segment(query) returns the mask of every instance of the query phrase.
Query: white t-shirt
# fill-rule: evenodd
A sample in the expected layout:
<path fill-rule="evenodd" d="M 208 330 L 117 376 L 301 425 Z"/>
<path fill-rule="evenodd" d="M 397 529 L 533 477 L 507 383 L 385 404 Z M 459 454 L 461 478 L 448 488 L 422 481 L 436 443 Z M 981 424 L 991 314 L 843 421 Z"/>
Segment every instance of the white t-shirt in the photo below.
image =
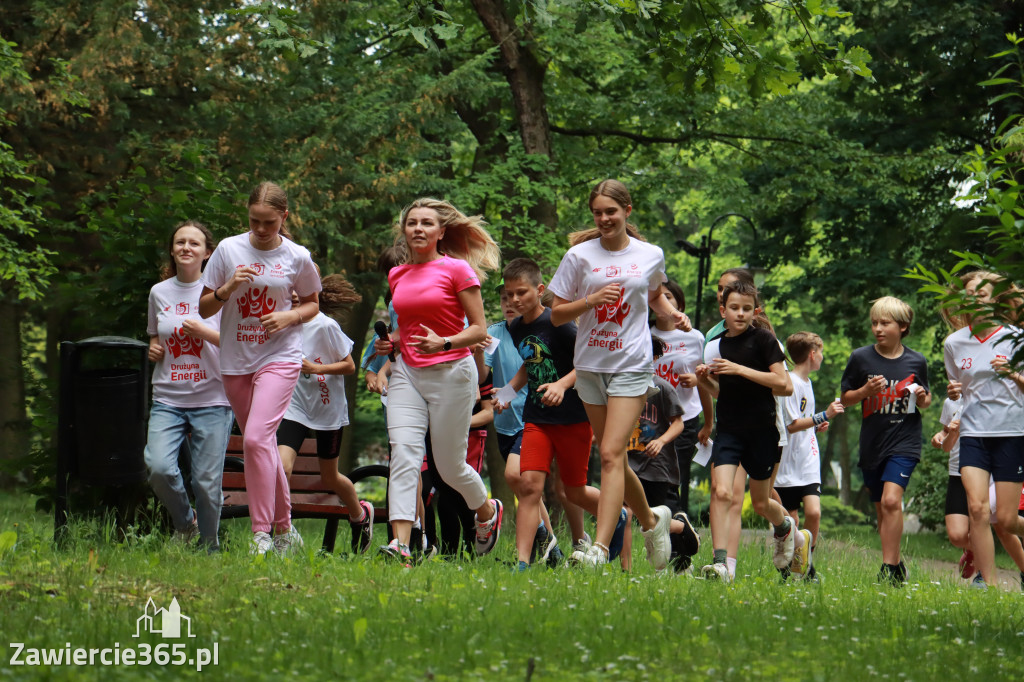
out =
<path fill-rule="evenodd" d="M 962 382 L 963 404 L 960 427 L 961 437 L 1008 437 L 1024 435 L 1024 394 L 1014 380 L 997 375 L 989 363 L 997 357 L 1010 358 L 1014 351 L 1011 334 L 1020 332 L 1019 328 L 1007 327 L 985 330 L 985 336 L 980 338 L 972 334 L 968 326 L 949 334 L 944 343 L 944 358 L 947 375 L 950 380 Z"/>
<path fill-rule="evenodd" d="M 702 408 L 697 389 L 684 387 L 680 383 L 678 375 L 690 373 L 703 361 L 704 335 L 696 329 L 686 332 L 675 328 L 665 331 L 651 327 L 651 334 L 661 339 L 665 344 L 665 353 L 655 364 L 655 373 L 673 387 L 684 410 L 682 416 L 683 422 L 700 415 Z"/>
<path fill-rule="evenodd" d="M 158 337 L 165 352 L 163 358 L 154 364 L 152 382 L 154 400 L 173 407 L 186 408 L 217 406 L 229 406 L 222 386 L 218 347 L 199 338 L 192 338 L 182 332 L 182 323 L 187 319 L 194 319 L 214 330 L 219 326 L 219 313 L 204 321 L 199 314 L 199 301 L 203 286 L 200 281 L 188 284 L 180 282 L 177 278 L 170 278 L 152 286 L 149 296 L 147 334 Z"/>
<path fill-rule="evenodd" d="M 343 375 L 313 375 L 301 373 L 295 387 L 291 401 L 284 415 L 285 419 L 300 423 L 314 430 L 336 430 L 349 424 L 349 419 Z M 337 322 L 323 313 L 319 313 L 316 317 L 302 325 L 303 341 L 302 352 L 309 361 L 315 364 L 327 365 L 342 361 L 352 353 L 353 341 L 343 333 Z"/>
<path fill-rule="evenodd" d="M 958 400 L 954 401 L 947 397 L 943 403 L 942 410 L 940 416 L 940 422 L 942 426 L 948 427 L 951 422 L 960 418 L 962 404 L 962 400 Z M 949 458 L 948 467 L 950 476 L 960 476 L 959 465 L 959 458 L 960 442 L 958 438 L 949 453 Z"/>
<path fill-rule="evenodd" d="M 228 375 L 250 374 L 273 362 L 301 363 L 302 330 L 298 324 L 269 336 L 259 320 L 270 312 L 291 310 L 291 291 L 305 297 L 323 289 L 308 250 L 283 237 L 279 248 L 267 251 L 255 249 L 249 244 L 249 232 L 224 239 L 216 248 L 203 273 L 201 283 L 214 291 L 226 283 L 238 267 L 250 266 L 259 273 L 248 285 L 240 286 L 222 307 L 221 329 L 221 372 Z"/>
<path fill-rule="evenodd" d="M 784 448 L 775 484 L 776 487 L 796 487 L 820 483 L 820 452 L 814 427 L 788 434 L 788 440 Z M 815 400 L 811 381 L 789 372 L 794 388 L 792 395 L 780 398 L 784 408 L 786 427 L 797 419 L 812 417 L 815 412 Z"/>
<path fill-rule="evenodd" d="M 610 283 L 617 282 L 622 285 L 620 298 L 615 302 L 586 310 L 579 318 L 574 363 L 577 370 L 605 373 L 636 372 L 653 372 L 653 356 L 648 321 L 648 295 L 666 281 L 664 253 L 659 247 L 630 237 L 626 248 L 616 252 L 606 251 L 596 238 L 571 247 L 562 260 L 548 287 L 559 298 L 570 301 L 595 293 Z"/>

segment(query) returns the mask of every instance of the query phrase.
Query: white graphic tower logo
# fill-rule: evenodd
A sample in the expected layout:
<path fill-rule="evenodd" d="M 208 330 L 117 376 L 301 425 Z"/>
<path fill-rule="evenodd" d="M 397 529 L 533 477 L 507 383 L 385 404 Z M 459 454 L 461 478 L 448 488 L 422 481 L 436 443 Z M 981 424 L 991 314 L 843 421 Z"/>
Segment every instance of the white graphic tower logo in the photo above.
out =
<path fill-rule="evenodd" d="M 194 638 L 191 627 L 191 619 L 181 614 L 181 610 L 176 598 L 172 598 L 172 602 L 167 609 L 161 608 L 157 609 L 151 597 L 147 603 L 142 616 L 137 619 L 137 629 L 133 637 L 140 637 L 142 631 L 160 635 L 164 638 L 182 638 L 182 621 L 184 621 L 186 637 Z"/>

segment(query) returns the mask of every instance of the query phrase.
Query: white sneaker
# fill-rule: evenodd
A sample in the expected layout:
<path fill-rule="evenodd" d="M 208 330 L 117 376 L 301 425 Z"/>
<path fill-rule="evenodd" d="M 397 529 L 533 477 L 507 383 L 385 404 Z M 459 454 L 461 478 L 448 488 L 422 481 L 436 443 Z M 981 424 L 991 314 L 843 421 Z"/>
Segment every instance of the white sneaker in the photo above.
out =
<path fill-rule="evenodd" d="M 264 555 L 269 551 L 274 548 L 274 543 L 269 534 L 261 531 L 262 532 L 255 532 L 251 541 L 250 548 L 250 555 Z"/>
<path fill-rule="evenodd" d="M 719 580 L 724 583 L 728 584 L 733 582 L 733 578 L 729 573 L 726 564 L 714 563 L 709 565 L 705 565 L 701 570 L 702 577 L 707 580 Z"/>
<path fill-rule="evenodd" d="M 580 561 L 580 565 L 590 568 L 599 568 L 608 563 L 608 555 L 595 544 L 592 544 Z"/>
<path fill-rule="evenodd" d="M 797 529 L 796 524 L 793 519 L 787 516 L 786 518 L 790 524 L 790 528 L 788 533 L 781 537 L 776 536 L 774 532 L 770 531 L 774 546 L 773 555 L 773 563 L 777 569 L 782 570 L 788 568 L 793 558 Z"/>
<path fill-rule="evenodd" d="M 642 531 L 648 560 L 656 570 L 663 570 L 667 565 L 671 552 L 670 527 L 672 512 L 667 506 L 662 505 L 651 509 L 657 518 L 655 526 L 648 530 Z"/>
<path fill-rule="evenodd" d="M 800 548 L 794 550 L 794 554 L 791 562 L 789 568 L 791 574 L 802 576 L 806 575 L 810 567 L 811 563 L 810 549 L 812 540 L 812 536 L 809 530 L 800 528 L 799 532 L 804 540 Z"/>
<path fill-rule="evenodd" d="M 292 525 L 286 533 L 276 535 L 273 539 L 273 546 L 276 553 L 283 556 L 291 554 L 302 548 L 304 544 L 301 534 Z"/>

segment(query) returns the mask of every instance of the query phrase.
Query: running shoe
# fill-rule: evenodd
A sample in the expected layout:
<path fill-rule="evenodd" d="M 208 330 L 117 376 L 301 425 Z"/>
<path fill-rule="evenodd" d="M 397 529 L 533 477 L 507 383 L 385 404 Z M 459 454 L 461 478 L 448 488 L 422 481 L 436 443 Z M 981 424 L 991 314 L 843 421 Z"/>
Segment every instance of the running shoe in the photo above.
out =
<path fill-rule="evenodd" d="M 387 545 L 379 547 L 378 553 L 385 558 L 391 560 L 395 560 L 409 565 L 411 558 L 411 553 L 408 545 L 401 544 L 396 537 Z"/>
<path fill-rule="evenodd" d="M 531 550 L 530 564 L 538 562 L 538 556 L 545 552 L 548 540 L 548 532 L 542 521 L 540 522 L 535 533 Z"/>
<path fill-rule="evenodd" d="M 273 541 L 268 533 L 260 531 L 254 533 L 250 546 L 250 555 L 264 555 L 268 552 L 273 549 L 274 545 Z"/>
<path fill-rule="evenodd" d="M 682 523 L 684 527 L 682 532 L 674 535 L 678 536 L 680 541 L 680 550 L 682 554 L 688 557 L 692 557 L 699 551 L 700 543 L 699 535 L 685 512 L 678 512 L 671 518 Z"/>
<path fill-rule="evenodd" d="M 596 544 L 592 544 L 580 562 L 580 565 L 590 568 L 599 568 L 608 563 L 609 557 Z"/>
<path fill-rule="evenodd" d="M 667 506 L 661 505 L 651 509 L 657 520 L 655 526 L 648 530 L 642 531 L 648 560 L 656 570 L 663 570 L 667 565 L 671 551 L 670 532 L 671 511 Z"/>
<path fill-rule="evenodd" d="M 365 553 L 372 542 L 374 514 L 374 507 L 367 501 L 360 501 L 359 505 L 363 509 L 364 513 L 362 520 L 355 522 L 349 521 L 352 533 L 352 551 L 355 553 Z"/>
<path fill-rule="evenodd" d="M 280 534 L 276 534 L 273 540 L 274 551 L 279 555 L 285 556 L 293 553 L 301 549 L 304 545 L 303 539 L 295 527 L 291 526 L 287 532 Z"/>
<path fill-rule="evenodd" d="M 963 579 L 970 579 L 975 574 L 976 570 L 973 552 L 969 549 L 965 549 L 958 563 L 960 574 Z"/>
<path fill-rule="evenodd" d="M 980 572 L 975 575 L 975 576 L 969 586 L 971 589 L 982 590 L 982 591 L 987 590 L 987 585 L 983 578 Z"/>
<path fill-rule="evenodd" d="M 608 561 L 613 560 L 620 555 L 623 547 L 624 536 L 628 521 L 628 514 L 625 508 L 623 508 L 609 544 Z"/>
<path fill-rule="evenodd" d="M 191 522 L 187 525 L 185 529 L 179 530 L 175 530 L 171 539 L 176 543 L 186 545 L 192 544 L 200 535 L 197 519 L 194 510 Z"/>
<path fill-rule="evenodd" d="M 773 554 L 773 563 L 777 569 L 781 570 L 789 566 L 793 558 L 795 543 L 795 536 L 797 532 L 796 524 L 791 517 L 785 517 L 789 522 L 789 531 L 781 537 L 773 533 L 772 538 L 774 547 Z"/>
<path fill-rule="evenodd" d="M 709 565 L 705 565 L 701 570 L 702 577 L 707 580 L 717 580 L 727 584 L 731 583 L 733 580 L 729 573 L 726 565 L 721 563 L 714 563 Z"/>
<path fill-rule="evenodd" d="M 547 558 L 546 562 L 549 568 L 555 568 L 565 561 L 565 555 L 557 544 L 554 544 Z"/>
<path fill-rule="evenodd" d="M 476 521 L 476 530 L 475 551 L 478 556 L 486 555 L 493 549 L 499 537 L 502 520 L 503 510 L 502 503 L 498 499 L 493 499 L 494 512 L 491 518 L 484 522 Z"/>
<path fill-rule="evenodd" d="M 789 567 L 791 574 L 806 575 L 811 564 L 810 549 L 812 538 L 810 531 L 805 529 L 800 529 L 798 532 L 803 536 L 804 541 L 799 549 L 795 549 L 793 557 Z"/>
<path fill-rule="evenodd" d="M 549 563 L 554 552 L 558 551 L 559 556 L 561 556 L 560 550 L 558 550 L 557 537 L 553 534 L 548 534 L 545 528 L 545 535 L 547 539 L 542 548 L 539 558 L 537 559 L 537 563 Z"/>

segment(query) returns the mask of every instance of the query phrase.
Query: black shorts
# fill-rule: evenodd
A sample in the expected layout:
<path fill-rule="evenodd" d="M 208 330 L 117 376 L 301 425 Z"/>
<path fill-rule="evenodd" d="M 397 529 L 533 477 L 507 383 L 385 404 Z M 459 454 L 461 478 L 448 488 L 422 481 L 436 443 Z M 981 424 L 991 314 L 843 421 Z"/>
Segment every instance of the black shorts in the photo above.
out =
<path fill-rule="evenodd" d="M 816 496 L 821 497 L 820 482 L 802 486 L 782 487 L 776 487 L 775 489 L 779 496 L 784 507 L 787 511 L 799 509 L 804 497 L 811 496 Z"/>
<path fill-rule="evenodd" d="M 496 434 L 499 451 L 503 461 L 507 462 L 508 458 L 510 454 L 520 455 L 524 430 L 520 430 L 517 434 L 511 436 L 499 433 Z"/>
<path fill-rule="evenodd" d="M 772 475 L 775 466 L 778 462 L 779 450 L 778 446 L 779 436 L 777 429 L 774 425 L 767 428 L 746 430 L 742 432 L 719 432 L 713 446 L 711 462 L 716 466 L 729 465 L 742 465 L 751 479 L 760 481 L 769 479 Z"/>
<path fill-rule="evenodd" d="M 327 460 L 334 459 L 339 457 L 342 436 L 344 427 L 333 430 L 311 430 L 307 426 L 291 420 L 283 419 L 276 433 L 277 445 L 288 447 L 295 451 L 299 452 L 303 442 L 311 431 L 315 434 L 317 445 L 317 458 Z"/>
<path fill-rule="evenodd" d="M 965 489 L 960 476 L 956 476 L 950 475 L 948 478 L 945 502 L 945 515 L 958 515 L 969 516 L 968 502 Z"/>
<path fill-rule="evenodd" d="M 960 441 L 960 464 L 961 470 L 966 466 L 975 467 L 990 472 L 993 480 L 997 482 L 1024 482 L 1024 436 L 1000 437 L 979 437 L 961 436 Z"/>

